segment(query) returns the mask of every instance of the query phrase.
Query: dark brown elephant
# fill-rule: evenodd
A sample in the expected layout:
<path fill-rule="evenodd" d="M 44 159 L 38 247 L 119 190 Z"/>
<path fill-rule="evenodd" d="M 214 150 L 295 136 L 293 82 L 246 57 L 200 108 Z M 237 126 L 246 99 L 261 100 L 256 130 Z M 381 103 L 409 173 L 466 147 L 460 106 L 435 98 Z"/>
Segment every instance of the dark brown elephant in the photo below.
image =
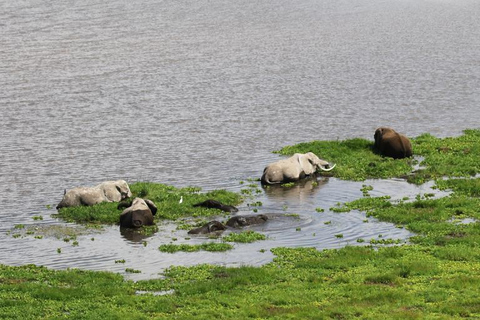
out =
<path fill-rule="evenodd" d="M 136 198 L 132 201 L 132 205 L 125 209 L 120 216 L 120 226 L 128 228 L 138 228 L 143 226 L 154 225 L 154 216 L 157 212 L 157 208 L 153 202 L 147 199 Z"/>
<path fill-rule="evenodd" d="M 260 224 L 265 223 L 268 219 L 267 215 L 261 214 L 257 214 L 259 215 L 253 215 L 235 216 L 229 219 L 226 223 L 227 226 L 234 228 L 240 228 L 246 226 Z"/>
<path fill-rule="evenodd" d="M 238 209 L 235 207 L 230 205 L 226 205 L 216 200 L 210 199 L 201 202 L 193 205 L 193 207 L 200 207 L 213 208 L 221 210 L 227 212 L 238 212 Z"/>
<path fill-rule="evenodd" d="M 406 158 L 412 156 L 412 146 L 410 140 L 404 135 L 400 134 L 394 130 L 390 128 L 386 127 L 380 127 L 376 129 L 374 136 L 375 143 L 375 147 L 382 155 L 396 159 Z"/>
<path fill-rule="evenodd" d="M 188 232 L 188 234 L 206 234 L 214 232 L 222 231 L 226 229 L 225 224 L 224 226 L 221 222 L 213 220 L 209 222 L 202 226 L 198 228 L 193 229 Z"/>

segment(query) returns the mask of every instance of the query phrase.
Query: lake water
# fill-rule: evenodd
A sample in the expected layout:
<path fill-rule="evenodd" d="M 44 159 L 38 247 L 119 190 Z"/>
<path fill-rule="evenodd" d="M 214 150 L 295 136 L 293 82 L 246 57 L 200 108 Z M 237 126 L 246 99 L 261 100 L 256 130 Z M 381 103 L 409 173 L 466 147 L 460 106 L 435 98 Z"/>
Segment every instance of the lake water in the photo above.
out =
<path fill-rule="evenodd" d="M 333 214 L 327 210 L 338 202 L 350 201 L 362 196 L 360 189 L 363 183 L 375 186 L 372 195 L 412 196 L 432 191 L 428 185 L 417 188 L 399 180 L 354 183 L 330 179 L 313 188 L 307 184 L 285 192 L 259 194 L 260 214 L 298 213 L 298 219 L 274 220 L 255 230 L 266 233 L 270 239 L 248 245 L 236 244 L 233 251 L 225 253 L 159 253 L 158 245 L 171 242 L 200 243 L 206 238 L 185 239 L 185 233 L 172 231 L 173 226 L 161 223 L 159 233 L 138 242 L 127 238 L 114 226 L 97 233 L 78 236 L 78 247 L 50 235 L 38 240 L 31 236 L 13 237 L 17 223 L 29 226 L 65 225 L 50 216 L 66 188 L 94 185 L 104 180 L 151 181 L 175 185 L 240 191 L 240 181 L 260 176 L 265 165 L 280 158 L 271 151 L 299 142 L 360 137 L 372 139 L 375 128 L 386 124 L 411 137 L 427 132 L 440 137 L 459 135 L 463 129 L 480 127 L 480 2 L 476 0 L 301 0 L 256 1 L 248 0 L 132 0 L 86 1 L 0 0 L 0 263 L 15 265 L 34 263 L 60 269 L 70 267 L 121 272 L 130 267 L 143 272 L 126 276 L 134 279 L 154 277 L 169 265 L 210 262 L 224 265 L 261 264 L 272 260 L 268 249 L 277 246 L 313 246 L 321 249 L 356 244 L 356 238 L 409 238 L 408 231 L 370 219 L 367 224 L 363 213 Z M 251 208 L 244 202 L 239 214 L 253 213 Z M 319 207 L 327 209 L 322 215 L 314 210 Z M 34 221 L 33 216 L 43 216 L 43 221 Z M 124 265 L 113 262 L 125 258 Z"/>

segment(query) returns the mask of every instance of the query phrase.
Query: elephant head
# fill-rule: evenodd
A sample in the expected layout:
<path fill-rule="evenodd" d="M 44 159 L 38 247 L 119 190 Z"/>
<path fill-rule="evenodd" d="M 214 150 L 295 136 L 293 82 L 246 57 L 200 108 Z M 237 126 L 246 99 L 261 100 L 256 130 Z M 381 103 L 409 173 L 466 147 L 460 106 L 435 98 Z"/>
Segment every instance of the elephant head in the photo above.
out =
<path fill-rule="evenodd" d="M 120 215 L 120 226 L 128 228 L 136 228 L 148 225 L 154 225 L 154 216 L 157 212 L 157 208 L 153 202 L 147 199 L 135 198 L 132 203 L 130 207 L 126 208 Z"/>
<path fill-rule="evenodd" d="M 375 143 L 374 144 L 375 147 L 382 155 L 396 159 L 398 159 L 412 156 L 412 146 L 410 140 L 404 135 L 400 134 L 391 128 L 387 127 L 380 127 L 376 129 L 374 136 Z"/>
<path fill-rule="evenodd" d="M 337 165 L 330 166 L 330 164 L 326 161 L 319 158 L 318 156 L 311 152 L 308 152 L 304 154 L 295 154 L 298 155 L 298 159 L 301 168 L 305 174 L 306 175 L 310 175 L 314 173 L 319 169 L 323 171 L 330 171 Z"/>
<path fill-rule="evenodd" d="M 128 198 L 132 196 L 129 186 L 125 180 L 118 180 L 114 181 L 106 181 L 96 186 L 96 187 L 101 189 L 104 193 L 106 198 L 110 201 L 118 202 L 124 199 Z"/>
<path fill-rule="evenodd" d="M 202 226 L 198 228 L 193 229 L 188 232 L 188 234 L 205 234 L 215 232 L 222 231 L 226 229 L 225 225 L 224 225 L 218 221 L 213 220 L 209 222 Z"/>

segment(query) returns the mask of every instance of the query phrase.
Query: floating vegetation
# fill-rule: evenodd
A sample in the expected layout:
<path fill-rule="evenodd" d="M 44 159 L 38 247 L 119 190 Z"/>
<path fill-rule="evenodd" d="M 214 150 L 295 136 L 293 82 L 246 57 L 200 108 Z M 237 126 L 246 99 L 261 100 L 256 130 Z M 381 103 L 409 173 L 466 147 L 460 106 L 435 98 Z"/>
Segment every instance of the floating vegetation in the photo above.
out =
<path fill-rule="evenodd" d="M 159 249 L 162 252 L 174 253 L 179 251 L 188 252 L 205 251 L 216 252 L 220 252 L 229 250 L 234 249 L 232 245 L 225 243 L 210 242 L 196 245 L 186 244 L 165 244 L 160 246 Z"/>
<path fill-rule="evenodd" d="M 132 268 L 126 268 L 125 271 L 127 273 L 141 273 L 141 272 L 140 270 L 136 270 Z"/>
<path fill-rule="evenodd" d="M 224 190 L 216 190 L 205 193 L 200 193 L 201 188 L 189 187 L 178 189 L 174 187 L 162 184 L 146 182 L 138 182 L 130 185 L 133 197 L 141 197 L 150 199 L 154 202 L 158 209 L 155 219 L 165 219 L 174 220 L 186 216 L 210 216 L 224 214 L 224 212 L 218 209 L 199 207 L 193 207 L 193 205 L 208 199 L 213 199 L 221 202 L 225 204 L 235 206 L 243 201 L 242 196 L 237 193 Z M 117 209 L 118 203 L 109 203 L 105 202 L 92 206 L 85 206 L 62 208 L 52 216 L 72 222 L 107 224 L 118 224 L 120 215 L 123 209 Z M 180 203 L 180 199 L 184 200 Z"/>
<path fill-rule="evenodd" d="M 244 231 L 237 233 L 233 232 L 229 234 L 226 236 L 222 237 L 222 240 L 226 242 L 250 243 L 261 240 L 265 240 L 266 236 L 257 232 L 250 230 L 246 230 L 248 231 Z"/>

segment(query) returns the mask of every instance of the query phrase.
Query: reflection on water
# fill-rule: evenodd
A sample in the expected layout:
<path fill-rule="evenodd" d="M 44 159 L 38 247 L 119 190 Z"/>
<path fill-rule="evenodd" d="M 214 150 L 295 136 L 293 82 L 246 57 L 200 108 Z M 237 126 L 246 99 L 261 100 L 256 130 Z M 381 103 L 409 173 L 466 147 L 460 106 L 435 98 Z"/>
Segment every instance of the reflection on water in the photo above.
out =
<path fill-rule="evenodd" d="M 124 273 L 127 267 L 143 271 L 139 274 L 125 274 L 132 278 L 152 277 L 171 264 L 190 265 L 205 262 L 231 266 L 266 263 L 273 257 L 268 249 L 278 246 L 312 246 L 320 249 L 356 245 L 356 238 L 388 237 L 406 239 L 409 232 L 365 217 L 362 213 L 334 214 L 328 208 L 361 197 L 361 184 L 330 179 L 309 180 L 292 188 L 267 188 L 256 200 L 264 204 L 260 207 L 242 205 L 238 214 L 269 213 L 273 219 L 258 229 L 270 238 L 253 244 L 235 244 L 234 251 L 223 253 L 160 253 L 157 246 L 167 243 L 199 243 L 206 240 L 192 236 L 163 221 L 158 232 L 148 237 L 121 232 L 117 226 L 106 226 L 100 234 L 77 236 L 78 246 L 49 235 L 37 240 L 33 235 L 12 236 L 15 224 L 64 225 L 50 216 L 66 189 L 111 180 L 150 181 L 174 185 L 239 191 L 239 181 L 260 177 L 264 167 L 280 157 L 270 152 L 302 141 L 359 138 L 372 139 L 377 126 L 390 126 L 412 138 L 426 132 L 439 136 L 459 135 L 464 128 L 478 127 L 480 94 L 480 70 L 477 63 L 480 40 L 479 0 L 406 1 L 400 0 L 333 1 L 327 0 L 232 1 L 144 0 L 86 0 L 80 2 L 4 1 L 0 15 L 0 101 L 2 123 L 0 130 L 0 263 L 11 264 L 39 263 L 54 268 L 75 267 L 96 270 L 108 270 Z M 429 185 L 418 188 L 396 180 L 363 182 L 375 186 L 371 194 L 415 197 L 416 193 L 431 192 Z M 44 221 L 32 220 L 40 215 Z"/>
<path fill-rule="evenodd" d="M 314 196 L 318 190 L 328 182 L 328 178 L 309 177 L 293 184 L 279 185 L 281 184 L 271 185 L 263 185 L 262 187 L 266 195 L 273 200 L 276 199 L 285 199 L 302 197 L 306 198 Z"/>
<path fill-rule="evenodd" d="M 123 238 L 131 242 L 137 243 L 140 242 L 144 243 L 143 242 L 154 235 L 152 232 L 146 232 L 142 229 L 138 229 L 124 228 L 120 227 L 120 233 Z"/>

